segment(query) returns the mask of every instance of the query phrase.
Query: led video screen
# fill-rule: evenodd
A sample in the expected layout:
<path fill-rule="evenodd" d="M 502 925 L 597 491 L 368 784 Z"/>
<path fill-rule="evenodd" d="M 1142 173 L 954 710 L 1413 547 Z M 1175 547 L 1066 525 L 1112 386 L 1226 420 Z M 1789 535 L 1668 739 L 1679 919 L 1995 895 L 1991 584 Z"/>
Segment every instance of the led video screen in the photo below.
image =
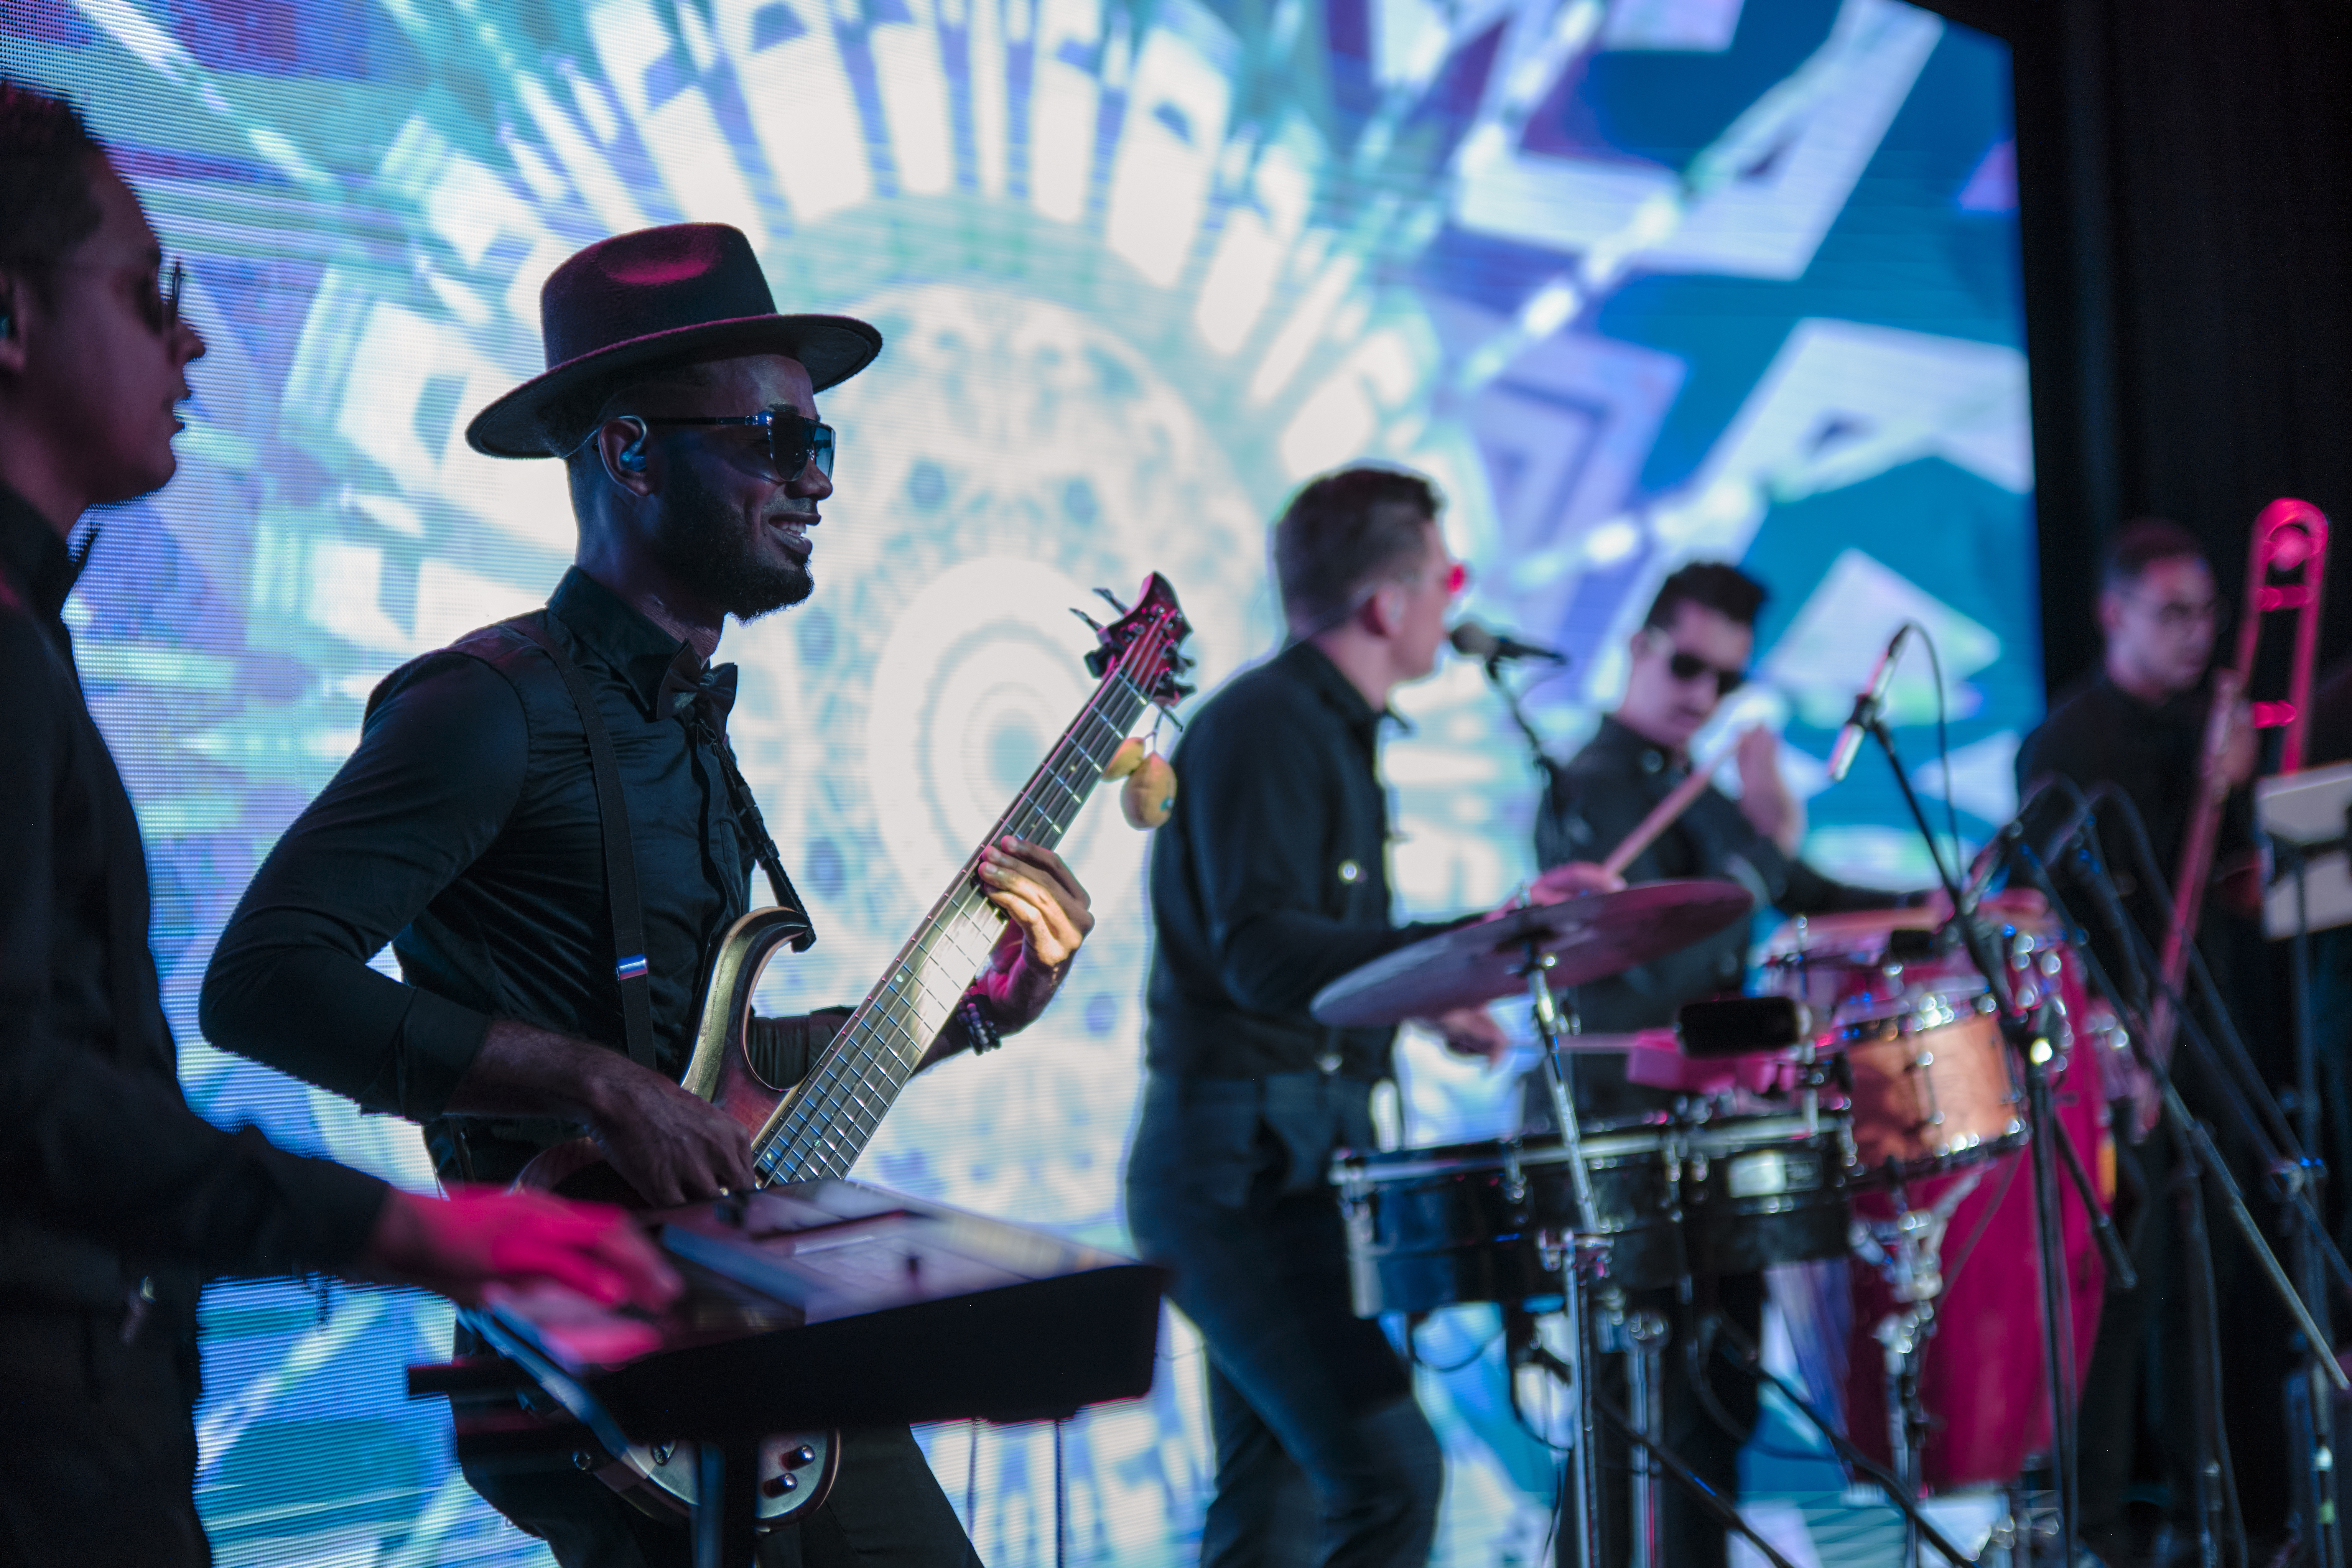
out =
<path fill-rule="evenodd" d="M 1822 759 L 1880 644 L 1906 617 L 1934 634 L 1945 685 L 1907 662 L 1891 699 L 1905 754 L 1971 839 L 2009 814 L 2013 750 L 2042 710 L 2030 450 L 2007 47 L 1895 0 L 19 0 L 0 12 L 0 68 L 79 100 L 189 269 L 186 311 L 208 339 L 173 486 L 110 513 L 69 616 L 94 706 L 124 765 L 153 854 L 156 947 L 194 1104 L 415 1185 L 432 1181 L 416 1133 L 205 1045 L 194 1001 L 213 942 L 258 858 L 352 748 L 368 690 L 407 657 L 541 601 L 570 560 L 572 524 L 559 467 L 480 458 L 460 435 L 475 409 L 540 366 L 538 285 L 570 251 L 609 233 L 689 218 L 731 222 L 751 237 L 783 308 L 862 315 L 888 339 L 877 366 L 822 400 L 842 439 L 810 603 L 728 634 L 744 684 L 731 731 L 824 940 L 771 972 L 767 1001 L 787 1009 L 856 999 L 1087 694 L 1085 610 L 1160 570 L 1184 599 L 1207 687 L 1277 645 L 1265 525 L 1303 479 L 1356 458 L 1413 465 L 1444 487 L 1450 542 L 1475 569 L 1465 612 L 1572 656 L 1526 690 L 1546 743 L 1565 755 L 1610 704 L 1629 637 L 1664 574 L 1686 559 L 1736 560 L 1769 586 L 1754 680 L 1720 722 L 1779 728 L 1817 864 L 1854 879 L 1917 887 L 1927 868 L 1882 763 L 1828 788 Z M 446 1354 L 449 1310 L 419 1295 L 280 1281 L 222 1283 L 207 1296 L 200 1500 L 224 1563 L 526 1563 L 546 1556 L 471 1496 L 451 1463 L 446 1409 L 404 1399 L 400 1368 Z M 1001 1054 L 953 1062 L 912 1086 L 857 1170 L 864 1180 L 1118 1246 L 1120 1169 L 1140 1077 L 1145 840 L 1100 803 L 1066 844 L 1101 920 L 1056 1013 Z M 1171 1319 L 1153 1394 L 1053 1427 L 942 1426 L 921 1434 L 985 1561 L 1053 1563 L 1059 1469 L 1071 1563 L 1188 1562 L 1212 1472 L 1195 1341 Z M 1399 700 L 1412 727 L 1388 743 L 1402 914 L 1493 903 L 1530 873 L 1535 773 L 1478 667 L 1455 661 Z M 1506 1404 L 1491 1314 L 1465 1309 L 1425 1330 L 1421 1388 L 1450 1458 L 1439 1556 L 1459 1565 L 1542 1560 L 1557 1468 Z M 1397 1134 L 1422 1143 L 1507 1131 L 1508 1080 L 1409 1040 Z M 1948 766 L 1931 750 L 1939 698 L 1950 719 Z"/>

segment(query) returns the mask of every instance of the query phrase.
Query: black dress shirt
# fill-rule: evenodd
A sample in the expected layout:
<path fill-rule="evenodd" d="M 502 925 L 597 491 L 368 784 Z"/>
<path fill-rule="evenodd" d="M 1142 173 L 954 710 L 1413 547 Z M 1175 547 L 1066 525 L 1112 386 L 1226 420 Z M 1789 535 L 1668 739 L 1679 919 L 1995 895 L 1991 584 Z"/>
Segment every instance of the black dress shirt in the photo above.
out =
<path fill-rule="evenodd" d="M 620 1049 L 624 1037 L 596 799 L 581 716 L 546 653 L 513 629 L 494 626 L 394 670 L 372 695 L 356 752 L 272 850 L 230 921 L 205 982 L 201 1017 L 210 1039 L 381 1111 L 423 1121 L 444 1175 L 504 1181 L 538 1150 L 576 1130 L 548 1119 L 455 1121 L 443 1114 L 495 1018 L 520 1021 Z M 551 630 L 583 674 L 613 740 L 636 859 L 657 1065 L 677 1078 L 690 1056 L 698 990 L 718 942 L 747 908 L 753 849 L 730 803 L 717 752 L 677 717 L 681 695 L 724 710 L 733 689 L 733 666 L 703 670 L 698 655 L 575 568 L 551 596 Z M 369 966 L 389 941 L 405 984 Z M 805 1060 L 772 1068 L 772 1082 L 793 1082 Z"/>
<path fill-rule="evenodd" d="M 2305 740 L 2305 766 L 2313 768 L 2352 760 L 2352 661 L 2340 661 L 2322 674 L 2313 696 Z"/>
<path fill-rule="evenodd" d="M 1623 872 L 1629 884 L 1689 877 L 1730 879 L 1748 889 L 1758 904 L 1791 915 L 1897 906 L 1901 896 L 1837 883 L 1785 852 L 1752 826 L 1736 802 L 1712 785 Z M 1603 719 L 1593 739 L 1565 764 L 1556 764 L 1535 833 L 1538 858 L 1546 868 L 1573 860 L 1601 861 L 1687 775 L 1688 766 L 1612 716 Z M 1683 1003 L 1742 990 L 1750 925 L 1741 921 L 1706 940 L 1618 975 L 1575 988 L 1572 998 L 1587 1032 L 1608 1033 L 1670 1026 Z M 1575 1062 L 1580 1100 L 1592 1115 L 1613 1116 L 1655 1109 L 1672 1097 L 1625 1084 L 1621 1062 L 1589 1056 Z"/>
<path fill-rule="evenodd" d="M 1321 986 L 1363 963 L 1447 926 L 1391 923 L 1387 801 L 1377 770 L 1379 731 L 1384 718 L 1312 643 L 1299 643 L 1231 680 L 1191 718 L 1171 761 L 1180 783 L 1172 819 L 1154 834 L 1149 876 L 1156 942 L 1147 995 L 1147 1060 L 1156 1071 L 1231 1079 L 1321 1070 L 1372 1081 L 1389 1076 L 1394 1028 L 1330 1029 L 1313 1021 L 1307 1005 Z"/>
<path fill-rule="evenodd" d="M 250 1128 L 233 1134 L 210 1125 L 184 1104 L 148 939 L 150 885 L 137 821 L 111 756 L 85 704 L 60 611 L 76 574 L 62 538 L 17 495 L 0 488 L 0 729 L 10 743 L 0 778 L 0 1310 L 121 1311 L 142 1282 L 165 1307 L 189 1307 L 200 1274 L 285 1272 L 344 1265 L 365 1245 L 387 1190 L 373 1178 L 275 1149 Z"/>
<path fill-rule="evenodd" d="M 2207 685 L 2152 705 L 2132 695 L 2101 673 L 2069 689 L 2020 747 L 2015 766 L 2021 795 L 2048 775 L 2063 775 L 2087 790 L 2101 783 L 2114 783 L 2137 805 L 2168 881 L 2173 873 L 2197 793 L 2204 728 L 2210 700 Z M 2130 897 L 2139 879 L 2123 824 L 2117 823 L 2100 833 L 2120 889 Z M 2247 843 L 2247 819 L 2242 810 L 2224 815 L 2224 843 Z M 2034 823 L 2061 823 L 2072 806 L 2066 800 L 2053 799 L 2032 813 Z"/>

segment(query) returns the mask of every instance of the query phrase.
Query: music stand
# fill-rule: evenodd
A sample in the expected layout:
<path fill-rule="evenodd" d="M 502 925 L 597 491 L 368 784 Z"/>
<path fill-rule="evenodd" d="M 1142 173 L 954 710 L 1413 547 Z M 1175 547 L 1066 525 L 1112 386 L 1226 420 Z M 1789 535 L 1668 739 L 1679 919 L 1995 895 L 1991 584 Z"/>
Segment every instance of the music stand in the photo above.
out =
<path fill-rule="evenodd" d="M 2340 763 L 2260 780 L 2254 789 L 2256 824 L 2270 841 L 2274 875 L 2267 879 L 2263 895 L 2264 935 L 2275 941 L 2352 923 L 2352 853 L 2347 853 L 2347 810 L 2352 807 L 2352 763 Z"/>
<path fill-rule="evenodd" d="M 2326 1169 L 2311 1152 L 2320 1146 L 2320 1100 L 2309 937 L 2315 931 L 2352 924 L 2352 763 L 2341 763 L 2269 777 L 2254 786 L 2256 823 L 2265 836 L 2264 935 L 2290 942 L 2296 1097 L 2294 1131 L 2305 1154 L 2299 1167 L 2275 1173 L 2282 1182 L 2320 1202 Z M 2336 1521 L 2336 1486 L 2333 1465 L 2323 1461 L 2336 1447 L 2334 1400 L 2315 1372 L 2320 1357 L 2333 1361 L 2333 1344 L 2305 1344 L 2298 1371 L 2289 1377 L 2287 1400 L 2291 1429 L 2305 1461 L 2297 1468 L 2296 1510 L 2315 1535 L 2313 1560 L 2325 1568 L 2338 1568 L 2344 1559 L 2343 1541 Z M 2326 1274 L 2305 1226 L 2297 1226 L 2290 1241 L 2298 1290 L 2321 1332 L 2331 1340 Z"/>

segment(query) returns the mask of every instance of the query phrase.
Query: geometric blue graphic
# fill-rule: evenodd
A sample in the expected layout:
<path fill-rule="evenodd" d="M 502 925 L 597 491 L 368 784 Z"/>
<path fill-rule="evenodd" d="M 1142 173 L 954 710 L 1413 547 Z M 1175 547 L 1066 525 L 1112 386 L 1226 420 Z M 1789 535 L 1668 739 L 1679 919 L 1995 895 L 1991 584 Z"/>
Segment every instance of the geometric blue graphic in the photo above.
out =
<path fill-rule="evenodd" d="M 208 1116 L 428 1186 L 416 1133 L 206 1046 L 194 1026 L 194 992 L 219 930 L 260 857 L 353 746 L 365 694 L 406 657 L 544 598 L 571 556 L 571 518 L 558 467 L 480 458 L 460 435 L 474 410 L 539 367 L 538 286 L 572 250 L 614 231 L 685 219 L 730 221 L 751 237 L 782 306 L 875 320 L 890 345 L 874 368 L 822 400 L 842 442 L 809 604 L 727 635 L 743 679 L 731 732 L 825 940 L 772 970 L 765 1000 L 781 1009 L 856 1000 L 1087 694 L 1078 607 L 1162 570 L 1181 592 L 1210 683 L 1276 646 L 1265 521 L 1302 478 L 1355 458 L 1411 464 L 1437 477 L 1473 583 L 1465 611 L 1576 655 L 1528 694 L 1532 714 L 1564 753 L 1612 700 L 1624 641 L 1664 574 L 1694 556 L 1738 560 L 1770 586 L 1755 680 L 1722 724 L 1770 723 L 1812 817 L 1809 854 L 1843 876 L 1916 886 L 1926 872 L 1883 764 L 1827 788 L 1822 759 L 1878 644 L 1906 616 L 1929 626 L 1942 652 L 1954 755 L 1937 765 L 1925 662 L 1892 689 L 1905 754 L 1979 837 L 2010 809 L 2010 756 L 2041 713 L 2037 594 L 2007 47 L 1897 0 L 1276 0 L 1271 5 L 1027 0 L 31 0 L 0 13 L 0 69 L 77 98 L 188 267 L 186 312 L 208 338 L 173 486 L 112 511 L 69 614 L 91 697 L 145 823 L 155 878 L 154 939 L 190 1099 Z M 225 1563 L 544 1563 L 456 1476 L 443 1409 L 403 1398 L 401 1365 L 446 1353 L 448 1309 L 413 1292 L 226 1281 L 207 1293 L 201 1502 Z M 1118 1176 L 1139 1083 L 1145 840 L 1097 805 L 1066 842 L 1100 921 L 1057 1011 L 1003 1053 L 954 1062 L 910 1086 L 856 1171 L 868 1181 L 1121 1246 Z M 1390 742 L 1401 912 L 1449 912 L 1498 900 L 1531 871 L 1532 772 L 1476 668 L 1457 662 L 1399 700 L 1416 728 Z M 1210 1480 L 1195 1339 L 1171 1315 L 1155 1391 L 1061 1429 L 1072 1563 L 1185 1561 Z M 1424 1329 L 1423 1389 L 1450 1456 L 1440 1560 L 1478 1565 L 1541 1558 L 1555 1468 L 1507 1413 L 1487 1315 L 1465 1309 Z M 997 1568 L 1054 1560 L 1055 1431 L 950 1426 L 922 1433 L 945 1488 Z M 1416 1142 L 1505 1131 L 1504 1079 L 1408 1039 L 1396 1134 Z"/>

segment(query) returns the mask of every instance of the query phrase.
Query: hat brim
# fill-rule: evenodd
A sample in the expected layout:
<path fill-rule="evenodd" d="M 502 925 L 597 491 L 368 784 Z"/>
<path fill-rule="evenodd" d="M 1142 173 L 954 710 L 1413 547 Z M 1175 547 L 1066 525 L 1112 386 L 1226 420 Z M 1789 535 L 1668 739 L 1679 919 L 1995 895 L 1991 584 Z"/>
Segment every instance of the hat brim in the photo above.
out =
<path fill-rule="evenodd" d="M 576 447 L 584 431 L 578 427 L 585 394 L 663 364 L 709 357 L 773 353 L 795 359 L 807 369 L 814 391 L 822 392 L 856 374 L 877 356 L 884 342 L 878 329 L 853 318 L 824 315 L 764 315 L 699 323 L 622 342 L 565 362 L 524 383 L 482 409 L 467 426 L 467 444 L 487 456 L 519 458 L 562 456 Z"/>

